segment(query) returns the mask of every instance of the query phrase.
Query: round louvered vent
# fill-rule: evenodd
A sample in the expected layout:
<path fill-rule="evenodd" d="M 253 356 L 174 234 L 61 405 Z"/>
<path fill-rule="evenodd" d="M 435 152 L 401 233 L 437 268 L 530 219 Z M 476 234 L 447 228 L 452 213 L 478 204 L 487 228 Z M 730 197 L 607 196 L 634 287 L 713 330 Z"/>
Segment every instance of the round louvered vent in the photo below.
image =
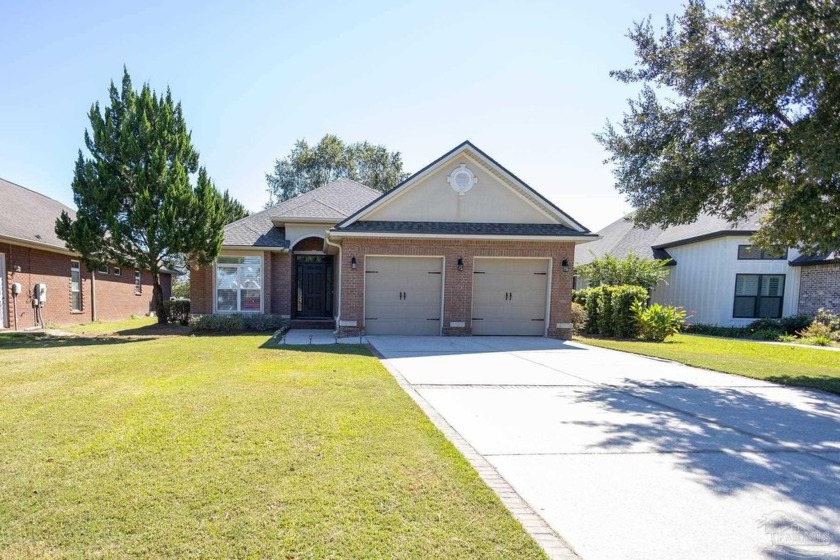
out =
<path fill-rule="evenodd" d="M 472 171 L 464 164 L 460 164 L 459 167 L 451 172 L 447 179 L 451 187 L 457 192 L 462 195 L 468 191 L 477 183 L 477 179 Z"/>

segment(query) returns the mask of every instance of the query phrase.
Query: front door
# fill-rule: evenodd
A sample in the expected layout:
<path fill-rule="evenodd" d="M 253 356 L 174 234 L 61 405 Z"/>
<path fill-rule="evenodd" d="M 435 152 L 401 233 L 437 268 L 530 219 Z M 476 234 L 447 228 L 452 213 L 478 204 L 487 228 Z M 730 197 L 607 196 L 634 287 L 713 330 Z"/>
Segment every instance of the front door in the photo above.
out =
<path fill-rule="evenodd" d="M 326 318 L 332 316 L 332 257 L 324 255 L 297 255 L 296 260 L 296 316 L 304 318 Z"/>

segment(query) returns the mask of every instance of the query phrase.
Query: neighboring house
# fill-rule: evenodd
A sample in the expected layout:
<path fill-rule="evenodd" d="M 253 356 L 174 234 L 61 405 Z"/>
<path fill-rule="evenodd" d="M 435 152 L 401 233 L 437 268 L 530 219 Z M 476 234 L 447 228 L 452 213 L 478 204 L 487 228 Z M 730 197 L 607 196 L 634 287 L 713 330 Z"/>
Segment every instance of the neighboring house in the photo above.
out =
<path fill-rule="evenodd" d="M 47 296 L 43 311 L 44 322 L 60 325 L 86 322 L 95 318 L 101 320 L 116 320 L 149 313 L 152 293 L 152 276 L 150 272 L 112 265 L 104 267 L 96 273 L 95 282 L 91 282 L 92 275 L 81 262 L 78 255 L 68 250 L 64 242 L 57 237 L 54 230 L 56 220 L 64 210 L 73 218 L 76 212 L 57 201 L 13 183 L 0 179 L 0 328 L 12 328 L 23 329 L 36 326 L 32 295 L 35 284 L 41 283 L 47 286 Z M 164 298 L 168 299 L 171 292 L 171 274 L 160 275 Z M 13 295 L 13 284 L 21 284 L 21 294 Z"/>
<path fill-rule="evenodd" d="M 750 236 L 758 229 L 760 215 L 754 215 L 737 224 L 731 224 L 722 219 L 703 215 L 695 223 L 663 229 L 654 226 L 647 230 L 636 227 L 625 217 L 598 231 L 601 239 L 576 249 L 576 264 L 588 263 L 596 256 L 607 254 L 622 258 L 632 253 L 638 256 L 657 259 L 670 259 L 670 273 L 666 282 L 656 287 L 652 294 L 652 301 L 682 307 L 690 314 L 689 322 L 724 325 L 743 325 L 762 317 L 775 318 L 799 314 L 813 315 L 820 306 L 840 311 L 840 261 L 835 254 L 818 257 L 801 256 L 794 248 L 775 255 L 750 245 Z"/>
<path fill-rule="evenodd" d="M 570 305 L 575 244 L 591 241 L 596 236 L 469 142 L 464 142 L 384 194 L 344 178 L 226 226 L 222 252 L 212 267 L 201 267 L 191 272 L 191 296 L 193 313 L 273 313 L 291 318 L 293 325 L 337 328 L 343 333 L 449 335 L 537 335 L 567 338 L 571 336 Z"/>

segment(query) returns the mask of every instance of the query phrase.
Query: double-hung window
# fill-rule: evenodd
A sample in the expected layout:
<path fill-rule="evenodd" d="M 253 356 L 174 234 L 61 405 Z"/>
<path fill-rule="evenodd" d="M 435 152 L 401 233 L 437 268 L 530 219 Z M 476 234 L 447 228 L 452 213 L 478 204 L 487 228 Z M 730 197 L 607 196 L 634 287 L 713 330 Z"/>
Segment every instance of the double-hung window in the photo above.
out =
<path fill-rule="evenodd" d="M 141 273 L 139 270 L 135 270 L 135 295 L 141 295 L 142 293 L 142 280 Z"/>
<path fill-rule="evenodd" d="M 785 275 L 775 274 L 736 274 L 736 280 L 733 318 L 781 318 L 783 310 L 783 298 L 785 283 Z"/>
<path fill-rule="evenodd" d="M 82 311 L 81 285 L 80 270 L 80 262 L 75 260 L 71 260 L 70 265 L 71 283 L 70 287 L 71 297 L 71 311 Z"/>
<path fill-rule="evenodd" d="M 262 258 L 258 256 L 243 256 L 239 257 L 225 256 L 220 256 L 217 260 L 215 272 L 216 306 L 216 312 L 260 312 L 262 304 Z"/>

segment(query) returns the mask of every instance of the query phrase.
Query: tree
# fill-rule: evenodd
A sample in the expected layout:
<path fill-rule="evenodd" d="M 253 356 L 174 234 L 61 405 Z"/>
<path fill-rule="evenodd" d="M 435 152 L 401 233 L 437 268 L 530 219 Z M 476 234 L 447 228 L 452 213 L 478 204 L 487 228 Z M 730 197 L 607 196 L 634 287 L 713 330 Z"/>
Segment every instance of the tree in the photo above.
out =
<path fill-rule="evenodd" d="M 668 268 L 669 260 L 659 260 L 643 258 L 631 253 L 622 260 L 608 254 L 594 259 L 590 262 L 575 267 L 575 272 L 595 285 L 632 285 L 641 286 L 648 289 L 652 289 L 660 282 L 666 279 L 670 272 Z"/>
<path fill-rule="evenodd" d="M 382 192 L 389 190 L 408 176 L 402 169 L 402 161 L 400 152 L 389 152 L 385 146 L 372 144 L 366 141 L 346 144 L 335 135 L 326 134 L 316 146 L 310 146 L 305 139 L 298 140 L 289 154 L 285 158 L 276 160 L 273 173 L 266 174 L 269 197 L 267 207 L 307 192 L 340 178 L 348 178 L 359 182 Z"/>
<path fill-rule="evenodd" d="M 767 211 L 755 241 L 767 249 L 794 246 L 809 252 L 828 252 L 840 247 L 840 31 L 840 4 L 835 0 L 729 0 L 721 9 L 709 10 L 701 1 L 691 0 L 682 15 L 667 18 L 662 34 L 655 34 L 649 19 L 635 24 L 628 36 L 636 45 L 637 62 L 634 68 L 610 73 L 621 82 L 644 84 L 639 97 L 631 102 L 618 129 L 610 123 L 596 137 L 610 154 L 605 163 L 614 163 L 617 187 L 637 210 L 634 220 L 638 226 L 686 224 L 703 212 L 735 222 L 756 211 Z"/>
<path fill-rule="evenodd" d="M 225 218 L 225 224 L 230 223 L 251 215 L 250 212 L 237 200 L 231 196 L 227 190 L 225 190 L 222 196 L 223 211 Z"/>
<path fill-rule="evenodd" d="M 181 259 L 188 264 L 209 265 L 220 251 L 225 218 L 223 198 L 199 163 L 199 155 L 192 145 L 180 103 L 174 103 L 170 91 L 158 96 L 146 82 L 138 93 L 134 90 L 128 72 L 124 69 L 121 91 L 112 82 L 109 91 L 110 105 L 101 110 L 98 102 L 91 107 L 89 114 L 91 129 L 85 131 L 84 139 L 89 158 L 79 151 L 72 184 L 77 213 L 75 221 L 64 211 L 56 223 L 55 231 L 71 250 L 78 252 L 90 271 L 109 261 L 151 271 L 153 278 L 153 300 L 160 323 L 166 320 L 160 283 L 161 268 L 173 268 Z M 197 174 L 194 187 L 189 176 Z"/>

